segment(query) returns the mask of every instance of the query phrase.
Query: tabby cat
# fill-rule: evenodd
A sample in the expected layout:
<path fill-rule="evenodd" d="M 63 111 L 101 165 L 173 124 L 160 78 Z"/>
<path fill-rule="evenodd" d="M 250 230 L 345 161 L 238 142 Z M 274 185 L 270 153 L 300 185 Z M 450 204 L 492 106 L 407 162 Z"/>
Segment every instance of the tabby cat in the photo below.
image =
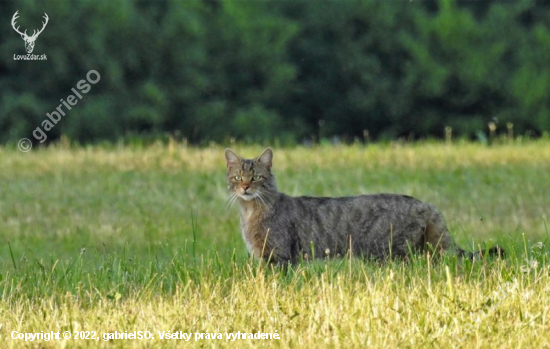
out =
<path fill-rule="evenodd" d="M 433 206 L 406 195 L 382 194 L 335 198 L 323 197 L 292 197 L 279 192 L 272 171 L 273 151 L 268 147 L 257 159 L 243 159 L 230 149 L 226 149 L 225 156 L 227 163 L 227 181 L 231 201 L 237 200 L 240 207 L 240 223 L 243 238 L 250 253 L 259 258 L 280 264 L 295 263 L 301 259 L 343 255 L 349 252 L 356 255 L 383 260 L 391 256 L 400 257 L 406 256 L 412 251 L 424 251 L 429 246 L 436 251 L 453 250 L 460 254 L 466 253 L 454 244 L 442 216 Z M 503 252 L 497 247 L 488 252 L 495 254 Z"/>

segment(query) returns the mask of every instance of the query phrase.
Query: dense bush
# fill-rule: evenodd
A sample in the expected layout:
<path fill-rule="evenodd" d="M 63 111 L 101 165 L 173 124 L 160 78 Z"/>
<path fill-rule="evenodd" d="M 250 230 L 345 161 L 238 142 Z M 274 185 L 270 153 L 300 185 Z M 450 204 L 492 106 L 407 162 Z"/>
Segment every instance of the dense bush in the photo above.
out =
<path fill-rule="evenodd" d="M 148 2 L 113 1 L 77 2 L 66 1 L 36 1 L 0 2 L 3 23 L 7 25 L 15 11 L 19 10 L 18 24 L 29 32 L 40 27 L 44 11 L 50 17 L 49 23 L 37 40 L 33 54 L 47 54 L 46 61 L 18 61 L 13 56 L 25 54 L 24 43 L 15 31 L 5 29 L 0 34 L 0 142 L 15 142 L 22 137 L 32 138 L 32 133 L 86 75 L 92 68 L 101 74 L 101 80 L 48 132 L 48 142 L 65 135 L 70 139 L 82 142 L 170 134 L 196 143 L 236 139 L 254 141 L 279 139 L 286 142 L 330 136 L 362 137 L 365 129 L 375 139 L 406 137 L 442 137 L 445 126 L 452 126 L 454 135 L 470 137 L 486 130 L 488 121 L 496 121 L 499 129 L 504 130 L 507 123 L 513 123 L 515 132 L 539 134 L 550 130 L 550 5 L 535 1 L 504 2 L 440 1 L 410 2 L 362 0 L 278 1 L 233 1 L 203 0 Z"/>

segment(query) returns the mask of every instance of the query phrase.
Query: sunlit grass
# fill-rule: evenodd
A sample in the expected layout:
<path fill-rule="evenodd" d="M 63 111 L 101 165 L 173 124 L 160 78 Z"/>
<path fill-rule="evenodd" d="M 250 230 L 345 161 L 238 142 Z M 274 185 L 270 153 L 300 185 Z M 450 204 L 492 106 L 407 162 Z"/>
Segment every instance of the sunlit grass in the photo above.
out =
<path fill-rule="evenodd" d="M 334 196 L 386 192 L 409 194 L 440 208 L 456 241 L 465 249 L 479 248 L 485 242 L 502 244 L 509 252 L 506 260 L 468 261 L 449 256 L 435 262 L 428 256 L 418 256 L 407 262 L 393 261 L 385 264 L 348 259 L 306 263 L 285 271 L 267 268 L 248 259 L 238 228 L 238 210 L 226 207 L 225 166 L 222 147 L 193 148 L 174 143 L 143 148 L 119 147 L 62 148 L 35 149 L 28 153 L 0 148 L 0 337 L 0 347 L 125 347 L 146 348 L 155 346 L 258 347 L 477 347 L 549 347 L 550 280 L 548 263 L 550 188 L 550 142 L 543 141 L 487 146 L 469 143 L 448 145 L 433 143 L 274 149 L 274 169 L 280 190 L 289 194 Z M 98 336 L 110 332 L 151 331 L 156 340 L 115 340 L 110 342 L 73 339 L 26 343 L 11 338 L 11 332 L 96 331 Z M 157 331 L 223 333 L 224 340 L 160 340 Z M 282 339 L 225 341 L 225 332 L 272 332 L 276 330 Z M 261 154 L 261 146 L 234 146 L 235 151 L 250 157 Z M 513 282 L 516 287 L 499 302 L 494 293 L 507 282 Z M 476 320 L 480 310 L 487 304 L 496 304 L 493 312 Z"/>

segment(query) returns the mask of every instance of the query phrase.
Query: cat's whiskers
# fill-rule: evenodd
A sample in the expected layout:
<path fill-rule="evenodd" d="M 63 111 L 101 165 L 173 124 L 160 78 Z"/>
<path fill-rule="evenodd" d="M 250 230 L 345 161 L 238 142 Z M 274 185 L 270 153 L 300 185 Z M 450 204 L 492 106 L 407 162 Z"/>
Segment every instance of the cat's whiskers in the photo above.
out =
<path fill-rule="evenodd" d="M 269 208 L 271 205 L 265 197 L 263 193 L 261 191 L 257 191 L 256 194 L 256 196 L 263 205 Z"/>
<path fill-rule="evenodd" d="M 234 192 L 229 194 L 227 201 L 228 199 L 227 206 L 228 208 L 233 206 L 233 204 L 237 201 L 238 195 Z"/>
<path fill-rule="evenodd" d="M 262 198 L 260 196 L 256 196 L 257 200 L 253 200 L 255 201 L 254 204 L 256 207 L 257 208 L 261 208 L 261 207 L 263 204 Z"/>

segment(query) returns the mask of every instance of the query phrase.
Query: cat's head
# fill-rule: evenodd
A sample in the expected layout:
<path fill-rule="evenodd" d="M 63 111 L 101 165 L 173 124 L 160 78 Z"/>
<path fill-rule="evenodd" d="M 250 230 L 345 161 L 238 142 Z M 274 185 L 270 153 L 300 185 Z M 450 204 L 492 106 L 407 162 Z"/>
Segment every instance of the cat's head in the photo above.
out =
<path fill-rule="evenodd" d="M 271 149 L 267 148 L 260 156 L 254 159 L 243 159 L 230 149 L 226 149 L 225 156 L 227 163 L 227 178 L 228 188 L 231 193 L 246 201 L 250 201 L 256 199 L 263 201 L 267 200 L 273 194 L 277 192 L 274 178 L 271 173 L 273 153 Z"/>

